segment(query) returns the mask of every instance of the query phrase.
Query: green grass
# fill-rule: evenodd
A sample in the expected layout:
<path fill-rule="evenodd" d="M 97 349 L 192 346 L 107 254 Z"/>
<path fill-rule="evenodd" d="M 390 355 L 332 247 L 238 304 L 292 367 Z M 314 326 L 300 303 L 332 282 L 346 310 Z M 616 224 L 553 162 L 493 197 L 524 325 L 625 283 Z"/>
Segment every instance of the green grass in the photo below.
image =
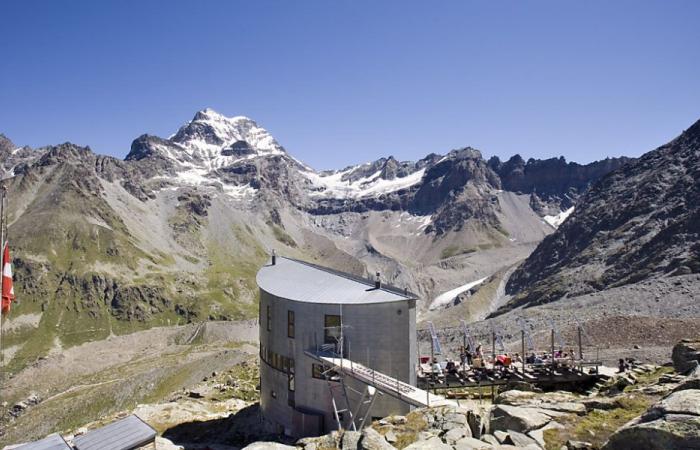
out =
<path fill-rule="evenodd" d="M 295 248 L 298 246 L 295 240 L 287 233 L 280 227 L 275 225 L 270 225 L 271 228 L 276 239 L 280 242 L 290 247 Z"/>
<path fill-rule="evenodd" d="M 454 245 L 451 245 L 442 250 L 440 257 L 440 259 L 445 259 L 453 257 L 458 255 L 472 253 L 477 251 L 477 249 L 472 247 L 465 248 Z"/>

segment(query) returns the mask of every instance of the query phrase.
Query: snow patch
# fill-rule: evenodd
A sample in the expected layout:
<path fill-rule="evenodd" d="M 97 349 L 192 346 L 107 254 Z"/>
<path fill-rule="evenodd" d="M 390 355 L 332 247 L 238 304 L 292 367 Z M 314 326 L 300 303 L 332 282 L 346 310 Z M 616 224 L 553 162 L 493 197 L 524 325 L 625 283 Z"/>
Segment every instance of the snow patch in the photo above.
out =
<path fill-rule="evenodd" d="M 488 277 L 483 278 L 463 285 L 439 295 L 434 299 L 429 307 L 429 310 L 434 310 L 445 306 L 449 304 L 454 298 L 463 293 L 474 287 L 483 283 Z"/>
<path fill-rule="evenodd" d="M 573 213 L 574 209 L 573 206 L 568 209 L 559 213 L 559 214 L 553 216 L 551 215 L 544 215 L 543 220 L 551 226 L 556 229 Z"/>
<path fill-rule="evenodd" d="M 311 182 L 319 190 L 311 193 L 312 197 L 347 199 L 349 198 L 354 199 L 372 196 L 376 196 L 404 189 L 414 185 L 421 181 L 426 169 L 422 169 L 404 177 L 387 180 L 380 178 L 382 171 L 378 171 L 367 177 L 352 182 L 348 180 L 342 180 L 342 177 L 355 169 L 354 167 L 344 171 L 338 172 L 328 175 L 323 175 L 313 172 L 302 172 Z"/>

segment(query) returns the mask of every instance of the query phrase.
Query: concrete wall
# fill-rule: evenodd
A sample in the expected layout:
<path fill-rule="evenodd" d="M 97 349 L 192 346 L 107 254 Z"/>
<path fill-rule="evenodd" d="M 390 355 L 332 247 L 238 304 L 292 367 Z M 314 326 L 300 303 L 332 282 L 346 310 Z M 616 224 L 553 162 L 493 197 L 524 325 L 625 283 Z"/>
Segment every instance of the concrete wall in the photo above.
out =
<path fill-rule="evenodd" d="M 304 354 L 304 350 L 313 350 L 324 341 L 324 315 L 340 315 L 341 305 L 299 302 L 273 296 L 261 289 L 260 312 L 260 348 L 294 360 L 295 384 L 295 408 L 288 405 L 288 378 L 285 372 L 274 368 L 261 356 L 261 408 L 266 419 L 277 425 L 277 430 L 295 436 L 319 434 L 338 428 L 333 414 L 329 387 L 326 381 L 312 377 L 312 366 L 316 361 Z M 416 343 L 415 323 L 416 319 L 415 299 L 386 303 L 342 305 L 346 357 L 386 374 L 415 385 Z M 379 417 L 394 414 L 405 414 L 410 409 L 405 403 L 385 395 L 374 404 L 371 415 Z M 287 310 L 295 311 L 295 335 L 293 339 L 287 336 Z M 362 384 L 351 380 L 347 384 L 361 393 L 366 387 Z M 349 391 L 352 410 L 356 407 L 359 396 Z M 267 330 L 267 306 L 271 307 L 271 330 Z M 323 430 L 312 424 L 320 422 L 314 414 L 322 415 Z"/>

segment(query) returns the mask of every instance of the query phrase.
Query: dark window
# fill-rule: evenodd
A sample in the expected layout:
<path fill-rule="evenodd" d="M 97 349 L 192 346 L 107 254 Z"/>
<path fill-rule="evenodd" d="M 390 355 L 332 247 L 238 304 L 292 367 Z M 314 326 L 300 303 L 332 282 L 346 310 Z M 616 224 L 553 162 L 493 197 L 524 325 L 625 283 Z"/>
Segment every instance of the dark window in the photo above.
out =
<path fill-rule="evenodd" d="M 324 324 L 324 344 L 337 344 L 340 337 L 341 324 L 341 320 L 339 315 L 325 315 Z"/>
<path fill-rule="evenodd" d="M 323 372 L 324 370 L 322 365 L 320 364 L 312 364 L 312 377 L 315 378 L 320 379 L 324 379 Z"/>
<path fill-rule="evenodd" d="M 290 310 L 288 310 L 288 337 L 290 338 L 294 338 L 295 336 L 295 315 L 294 311 Z"/>
<path fill-rule="evenodd" d="M 340 380 L 339 374 L 327 367 L 325 367 L 321 364 L 312 364 L 312 378 L 339 382 Z"/>
<path fill-rule="evenodd" d="M 267 331 L 271 331 L 271 324 L 272 318 L 271 311 L 271 307 L 268 305 L 266 309 L 267 314 L 266 323 Z"/>

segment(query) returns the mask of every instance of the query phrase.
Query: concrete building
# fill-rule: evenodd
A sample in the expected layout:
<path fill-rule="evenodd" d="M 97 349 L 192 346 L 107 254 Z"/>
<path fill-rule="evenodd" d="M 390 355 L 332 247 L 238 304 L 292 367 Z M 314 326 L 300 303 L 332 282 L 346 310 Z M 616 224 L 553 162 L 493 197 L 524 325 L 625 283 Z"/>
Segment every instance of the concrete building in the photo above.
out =
<path fill-rule="evenodd" d="M 277 432 L 296 437 L 318 435 L 338 428 L 332 401 L 342 402 L 338 397 L 339 376 L 334 376 L 330 368 L 312 356 L 321 353 L 341 354 L 346 358 L 415 386 L 416 334 L 416 299 L 413 294 L 369 280 L 297 260 L 275 256 L 257 273 L 257 283 L 260 289 L 260 316 L 261 408 L 265 419 Z M 409 404 L 384 394 L 372 405 L 371 417 L 408 413 Z M 355 408 L 366 385 L 346 377 L 347 397 L 351 411 Z"/>

